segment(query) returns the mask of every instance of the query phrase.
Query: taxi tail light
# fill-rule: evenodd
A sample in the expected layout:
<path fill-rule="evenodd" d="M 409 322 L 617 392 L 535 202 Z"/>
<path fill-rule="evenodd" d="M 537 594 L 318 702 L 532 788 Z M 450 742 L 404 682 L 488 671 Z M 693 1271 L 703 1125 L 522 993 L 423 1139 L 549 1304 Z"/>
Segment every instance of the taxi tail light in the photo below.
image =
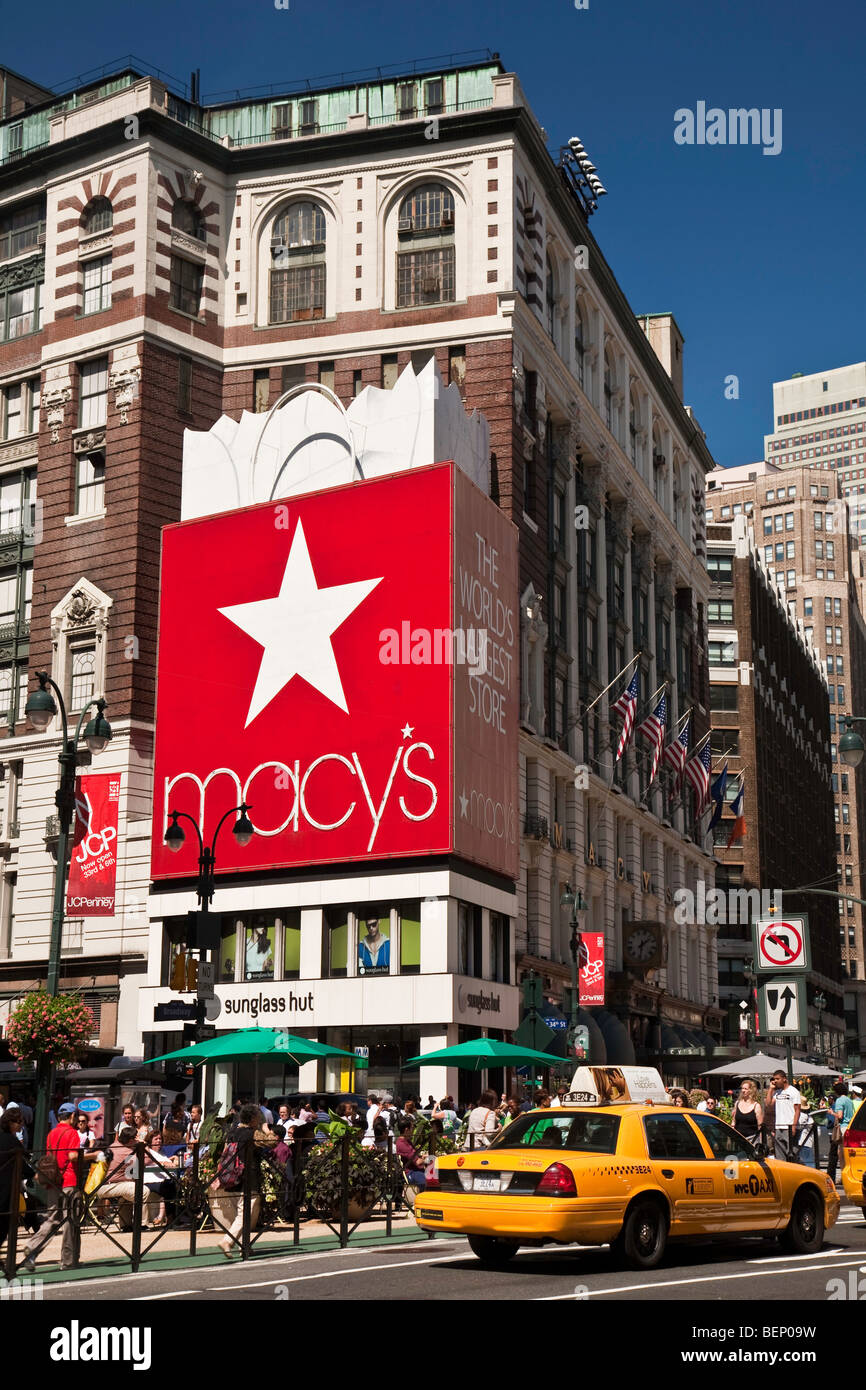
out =
<path fill-rule="evenodd" d="M 866 1130 L 851 1131 L 850 1128 L 843 1137 L 842 1143 L 844 1147 L 854 1150 L 866 1150 Z"/>
<path fill-rule="evenodd" d="M 578 1193 L 572 1172 L 566 1165 L 556 1162 L 549 1166 L 542 1176 L 536 1190 L 536 1195 L 567 1197 L 577 1197 Z"/>
<path fill-rule="evenodd" d="M 425 1191 L 429 1192 L 441 1190 L 440 1186 L 438 1168 L 438 1160 L 433 1158 L 425 1170 Z"/>

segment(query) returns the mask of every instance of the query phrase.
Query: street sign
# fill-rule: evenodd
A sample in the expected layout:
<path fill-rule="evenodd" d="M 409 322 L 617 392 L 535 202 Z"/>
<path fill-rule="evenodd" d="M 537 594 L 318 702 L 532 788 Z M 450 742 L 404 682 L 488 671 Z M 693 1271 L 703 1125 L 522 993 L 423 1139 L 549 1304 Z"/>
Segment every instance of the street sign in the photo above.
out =
<path fill-rule="evenodd" d="M 564 1017 L 560 1015 L 541 1015 L 544 1022 L 552 1031 L 563 1031 L 568 1029 L 568 1020 Z"/>
<path fill-rule="evenodd" d="M 556 1035 L 539 1014 L 529 1014 L 519 1025 L 513 1034 L 514 1042 L 519 1046 L 528 1047 L 537 1051 L 544 1051 Z"/>
<path fill-rule="evenodd" d="M 215 995 L 215 964 L 201 960 L 199 964 L 198 972 L 197 995 L 198 999 L 203 1000 L 213 999 Z"/>
<path fill-rule="evenodd" d="M 787 1035 L 798 1036 L 806 1033 L 806 997 L 805 980 L 803 976 L 783 975 L 760 982 L 758 990 L 759 1018 L 759 1029 L 762 1035 Z"/>
<path fill-rule="evenodd" d="M 197 1004 L 179 1000 L 174 1000 L 169 1002 L 155 1005 L 154 1010 L 154 1022 L 171 1021 L 195 1021 L 197 1014 Z"/>
<path fill-rule="evenodd" d="M 758 972 L 807 971 L 811 968 L 811 961 L 808 922 L 806 913 L 783 918 L 779 916 L 759 918 L 753 922 L 753 938 L 755 957 L 755 967 Z"/>

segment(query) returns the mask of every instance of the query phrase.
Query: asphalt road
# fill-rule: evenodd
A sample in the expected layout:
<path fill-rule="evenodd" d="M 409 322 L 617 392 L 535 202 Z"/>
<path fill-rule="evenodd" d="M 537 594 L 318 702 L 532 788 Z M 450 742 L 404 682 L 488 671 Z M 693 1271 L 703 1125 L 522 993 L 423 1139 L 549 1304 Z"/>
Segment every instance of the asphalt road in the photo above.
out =
<path fill-rule="evenodd" d="M 71 1303 L 96 1299 L 170 1303 L 201 1301 L 442 1301 L 495 1300 L 754 1301 L 829 1300 L 828 1280 L 841 1278 L 847 1291 L 850 1271 L 866 1294 L 866 1221 L 857 1209 L 844 1206 L 838 1224 L 828 1233 L 823 1250 L 815 1256 L 784 1256 L 775 1242 L 747 1239 L 727 1244 L 671 1247 L 659 1269 L 641 1274 L 619 1267 L 607 1248 L 554 1247 L 520 1252 L 504 1271 L 483 1269 L 462 1238 L 440 1238 L 392 1247 L 275 1258 L 172 1273 L 149 1273 L 45 1286 L 44 1301 Z"/>

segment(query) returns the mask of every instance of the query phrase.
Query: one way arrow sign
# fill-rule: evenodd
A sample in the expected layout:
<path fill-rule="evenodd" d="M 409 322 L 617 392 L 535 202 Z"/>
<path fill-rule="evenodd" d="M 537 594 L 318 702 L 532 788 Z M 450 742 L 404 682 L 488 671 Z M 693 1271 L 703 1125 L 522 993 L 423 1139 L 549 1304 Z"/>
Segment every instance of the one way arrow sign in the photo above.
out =
<path fill-rule="evenodd" d="M 805 978 L 801 976 L 786 975 L 780 978 L 769 979 L 761 984 L 758 994 L 759 1012 L 759 1030 L 764 1035 L 785 1035 L 800 1036 L 805 1032 L 806 1011 Z"/>

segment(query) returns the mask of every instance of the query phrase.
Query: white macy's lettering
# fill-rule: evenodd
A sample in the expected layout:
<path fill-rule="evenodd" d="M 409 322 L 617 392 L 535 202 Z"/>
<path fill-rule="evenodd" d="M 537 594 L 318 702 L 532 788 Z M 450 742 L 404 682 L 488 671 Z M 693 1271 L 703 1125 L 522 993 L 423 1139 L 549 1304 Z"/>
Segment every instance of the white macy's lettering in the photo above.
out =
<path fill-rule="evenodd" d="M 397 803 L 407 820 L 420 822 L 430 818 L 437 804 L 439 792 L 435 784 L 410 766 L 410 756 L 418 750 L 426 755 L 431 763 L 435 761 L 435 755 L 429 743 L 417 741 L 406 746 L 398 745 L 381 799 L 376 804 L 358 754 L 353 751 L 350 757 L 334 752 L 325 753 L 314 759 L 302 773 L 299 758 L 291 764 L 278 760 L 271 760 L 258 764 L 241 784 L 240 776 L 233 768 L 216 768 L 202 779 L 194 772 L 182 772 L 165 780 L 164 809 L 164 831 L 167 827 L 171 792 L 183 781 L 190 780 L 199 788 L 199 824 L 204 826 L 206 791 L 216 777 L 227 776 L 233 781 L 237 802 L 256 801 L 252 790 L 255 779 L 268 768 L 274 770 L 276 788 L 294 793 L 291 808 L 279 826 L 266 828 L 254 823 L 256 832 L 263 837 L 276 836 L 289 829 L 297 833 L 302 823 L 321 831 L 331 831 L 345 824 L 356 810 L 358 799 L 351 800 L 339 819 L 327 823 L 316 819 L 307 803 L 310 779 L 318 767 L 330 762 L 340 764 L 350 776 L 358 778 L 372 824 L 367 853 L 373 848 L 384 813 L 388 806 L 399 771 L 411 782 L 429 788 L 429 804 L 422 810 L 411 810 L 401 792 Z"/>

